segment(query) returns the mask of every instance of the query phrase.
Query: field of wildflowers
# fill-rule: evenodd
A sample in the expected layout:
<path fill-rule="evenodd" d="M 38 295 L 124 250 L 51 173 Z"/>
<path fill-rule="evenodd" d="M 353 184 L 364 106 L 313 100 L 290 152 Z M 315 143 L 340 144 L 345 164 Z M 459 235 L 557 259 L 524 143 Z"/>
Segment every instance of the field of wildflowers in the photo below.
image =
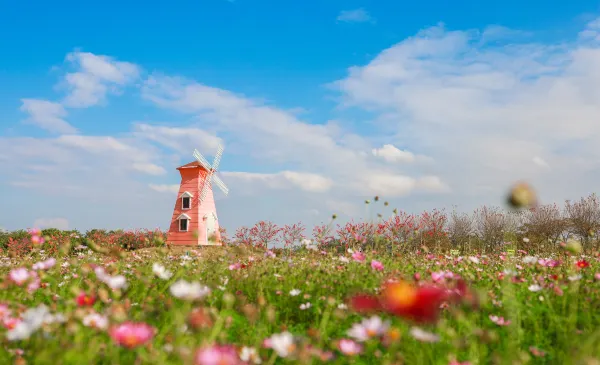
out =
<path fill-rule="evenodd" d="M 371 221 L 335 226 L 335 216 L 330 224 L 314 228 L 308 238 L 301 224 L 280 227 L 268 222 L 258 222 L 254 227 L 238 229 L 230 239 L 223 229 L 224 247 L 194 248 L 172 247 L 164 243 L 164 232 L 91 231 L 86 233 L 36 229 L 0 234 L 0 364 L 280 364 L 291 363 L 314 364 L 600 364 L 600 268 L 597 235 L 600 231 L 600 204 L 594 194 L 577 202 L 566 202 L 564 210 L 552 205 L 510 212 L 485 207 L 469 215 L 432 211 L 417 216 L 395 211 L 386 213 L 387 205 L 377 198 L 367 204 L 378 216 Z"/>

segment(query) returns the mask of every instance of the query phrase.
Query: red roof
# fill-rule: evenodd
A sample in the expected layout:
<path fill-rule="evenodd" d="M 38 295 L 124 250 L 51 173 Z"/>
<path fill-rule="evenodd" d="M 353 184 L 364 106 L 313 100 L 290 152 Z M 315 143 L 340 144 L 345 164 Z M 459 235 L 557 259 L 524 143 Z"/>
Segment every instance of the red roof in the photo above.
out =
<path fill-rule="evenodd" d="M 178 170 L 184 168 L 196 168 L 198 167 L 206 170 L 198 161 L 194 161 L 187 164 L 181 166 L 176 169 Z"/>

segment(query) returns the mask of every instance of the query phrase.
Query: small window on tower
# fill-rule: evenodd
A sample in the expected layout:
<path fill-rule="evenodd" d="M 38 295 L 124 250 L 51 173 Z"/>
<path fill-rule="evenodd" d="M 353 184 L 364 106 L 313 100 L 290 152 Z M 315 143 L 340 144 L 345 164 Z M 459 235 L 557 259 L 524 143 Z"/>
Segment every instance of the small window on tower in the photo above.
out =
<path fill-rule="evenodd" d="M 183 197 L 182 200 L 182 209 L 190 209 L 191 207 L 191 198 L 189 197 Z"/>
<path fill-rule="evenodd" d="M 180 231 L 185 232 L 189 231 L 188 230 L 188 220 L 186 219 L 180 219 L 179 221 Z"/>

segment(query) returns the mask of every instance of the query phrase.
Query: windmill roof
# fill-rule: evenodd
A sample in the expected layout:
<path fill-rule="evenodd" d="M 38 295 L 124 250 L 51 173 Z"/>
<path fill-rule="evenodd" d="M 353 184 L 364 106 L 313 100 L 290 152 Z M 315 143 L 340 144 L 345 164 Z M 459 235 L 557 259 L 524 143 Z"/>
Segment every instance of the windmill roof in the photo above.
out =
<path fill-rule="evenodd" d="M 194 161 L 187 164 L 181 166 L 177 168 L 177 170 L 185 168 L 200 168 L 205 169 L 198 161 Z"/>

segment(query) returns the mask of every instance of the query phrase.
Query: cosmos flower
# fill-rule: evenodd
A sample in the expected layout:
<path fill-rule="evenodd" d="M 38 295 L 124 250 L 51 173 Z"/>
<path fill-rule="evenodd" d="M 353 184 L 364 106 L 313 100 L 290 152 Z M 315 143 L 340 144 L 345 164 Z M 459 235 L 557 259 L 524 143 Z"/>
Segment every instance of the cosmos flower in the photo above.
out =
<path fill-rule="evenodd" d="M 410 319 L 416 322 L 434 322 L 437 320 L 441 305 L 445 300 L 449 299 L 449 294 L 446 289 L 430 285 L 416 287 L 406 282 L 403 281 L 399 282 L 386 283 L 377 298 L 370 295 L 356 295 L 351 300 L 352 307 L 356 310 L 360 312 L 376 310 L 381 310 L 402 317 Z"/>
<path fill-rule="evenodd" d="M 257 350 L 255 348 L 251 347 L 244 346 L 241 350 L 240 355 L 239 355 L 241 360 L 247 363 L 260 364 L 262 363 L 262 360 L 258 354 Z"/>
<path fill-rule="evenodd" d="M 359 354 L 363 351 L 363 346 L 360 344 L 350 339 L 341 339 L 338 343 L 338 349 L 345 355 L 349 356 L 353 356 Z"/>
<path fill-rule="evenodd" d="M 33 270 L 47 270 L 53 267 L 56 263 L 56 259 L 54 258 L 49 258 L 49 259 L 35 263 L 32 267 Z"/>
<path fill-rule="evenodd" d="M 272 335 L 268 340 L 267 344 L 271 348 L 281 357 L 284 358 L 288 357 L 296 351 L 296 347 L 293 336 L 290 332 L 285 331 L 281 333 Z"/>
<path fill-rule="evenodd" d="M 30 274 L 29 271 L 25 268 L 21 267 L 11 270 L 9 273 L 9 279 L 19 286 L 23 284 L 30 278 Z"/>
<path fill-rule="evenodd" d="M 384 266 L 381 262 L 376 260 L 372 260 L 371 263 L 371 267 L 375 270 L 379 271 L 383 271 L 384 270 Z"/>
<path fill-rule="evenodd" d="M 201 299 L 210 294 L 211 290 L 206 286 L 204 286 L 197 282 L 188 282 L 182 279 L 181 279 L 176 282 L 170 287 L 170 291 L 172 295 L 178 298 L 186 300 L 197 300 Z"/>
<path fill-rule="evenodd" d="M 155 332 L 154 328 L 145 323 L 128 321 L 111 328 L 109 332 L 110 337 L 119 345 L 128 348 L 133 348 L 144 344 L 150 341 L 153 337 Z"/>
<path fill-rule="evenodd" d="M 196 352 L 195 359 L 195 365 L 239 365 L 243 364 L 238 355 L 234 347 L 227 345 L 214 345 L 201 348 Z"/>
<path fill-rule="evenodd" d="M 373 316 L 367 319 L 363 319 L 360 323 L 355 323 L 348 332 L 347 335 L 353 338 L 360 342 L 363 342 L 373 338 L 382 336 L 388 329 L 390 325 L 390 321 L 384 321 L 378 316 Z"/>
<path fill-rule="evenodd" d="M 158 263 L 154 263 L 152 269 L 153 273 L 158 277 L 163 280 L 167 280 L 171 278 L 173 274 L 165 268 L 165 267 Z"/>
<path fill-rule="evenodd" d="M 364 261 L 366 257 L 365 256 L 363 252 L 357 251 L 352 253 L 352 259 L 357 262 L 364 262 Z"/>
<path fill-rule="evenodd" d="M 489 318 L 492 322 L 500 326 L 506 326 L 510 325 L 511 321 L 509 320 L 505 320 L 504 317 L 500 317 L 495 315 L 490 315 Z"/>
<path fill-rule="evenodd" d="M 440 341 L 439 340 L 439 336 L 433 333 L 424 330 L 418 327 L 413 327 L 410 331 L 411 336 L 417 340 L 423 342 L 431 343 Z"/>
<path fill-rule="evenodd" d="M 99 329 L 103 330 L 107 328 L 108 326 L 108 319 L 107 317 L 97 313 L 90 313 L 85 316 L 82 320 L 82 322 L 85 326 Z"/>

